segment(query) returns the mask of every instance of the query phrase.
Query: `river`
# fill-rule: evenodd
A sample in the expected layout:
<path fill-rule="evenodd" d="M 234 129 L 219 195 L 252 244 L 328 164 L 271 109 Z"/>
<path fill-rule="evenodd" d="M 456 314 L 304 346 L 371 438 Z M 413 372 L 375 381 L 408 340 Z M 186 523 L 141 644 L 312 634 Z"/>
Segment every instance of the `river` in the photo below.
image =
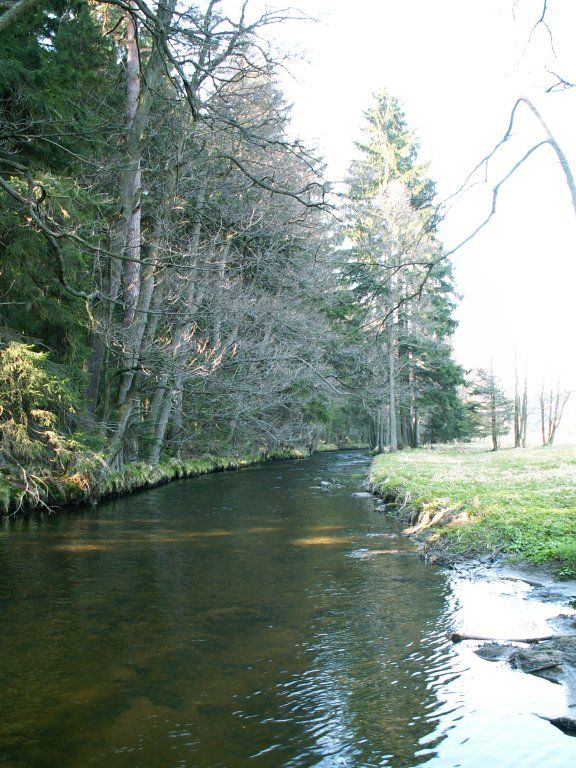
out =
<path fill-rule="evenodd" d="M 576 763 L 576 742 L 535 714 L 562 704 L 562 687 L 479 659 L 467 645 L 453 646 L 446 637 L 480 599 L 454 583 L 454 575 L 421 562 L 395 522 L 376 512 L 373 499 L 351 497 L 361 486 L 370 458 L 358 452 L 343 452 L 177 482 L 99 506 L 6 521 L 0 530 L 0 764 L 4 768 L 271 768 L 389 766 L 407 768 L 425 764 L 435 768 L 565 768 Z"/>

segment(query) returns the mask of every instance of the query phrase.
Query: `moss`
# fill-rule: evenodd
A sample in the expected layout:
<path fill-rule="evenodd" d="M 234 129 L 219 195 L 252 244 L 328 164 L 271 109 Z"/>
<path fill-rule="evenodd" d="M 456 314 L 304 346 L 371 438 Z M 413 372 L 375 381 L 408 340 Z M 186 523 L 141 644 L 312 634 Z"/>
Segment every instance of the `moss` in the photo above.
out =
<path fill-rule="evenodd" d="M 12 497 L 13 499 L 12 489 L 8 482 L 0 479 L 0 515 L 8 513 L 12 507 Z"/>
<path fill-rule="evenodd" d="M 421 450 L 376 457 L 371 467 L 370 481 L 374 489 L 389 500 L 403 503 L 412 518 L 431 522 L 438 526 L 429 531 L 425 549 L 432 554 L 437 551 L 454 558 L 474 556 L 487 553 L 500 554 L 537 564 L 551 564 L 559 578 L 576 578 L 576 448 L 552 448 L 502 451 L 486 453 L 479 450 L 451 448 L 437 451 Z"/>
<path fill-rule="evenodd" d="M 22 483 L 15 477 L 0 477 L 0 516 L 31 509 L 43 504 L 55 506 L 92 502 L 108 497 L 133 493 L 138 490 L 157 486 L 175 479 L 190 478 L 221 471 L 235 470 L 273 460 L 306 458 L 309 454 L 305 449 L 281 449 L 271 452 L 238 456 L 213 456 L 209 455 L 194 459 L 164 458 L 157 466 L 141 462 L 133 462 L 118 470 L 107 468 L 102 463 L 94 462 L 86 471 L 38 478 L 33 492 L 22 498 Z"/>

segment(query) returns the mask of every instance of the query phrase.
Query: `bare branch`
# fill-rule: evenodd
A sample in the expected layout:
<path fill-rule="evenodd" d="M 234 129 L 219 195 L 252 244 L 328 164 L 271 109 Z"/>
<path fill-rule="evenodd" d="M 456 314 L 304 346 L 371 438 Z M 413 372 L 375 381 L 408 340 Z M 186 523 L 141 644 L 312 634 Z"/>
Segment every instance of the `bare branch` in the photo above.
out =
<path fill-rule="evenodd" d="M 480 161 L 469 175 L 462 186 L 452 195 L 446 201 L 450 200 L 470 189 L 469 182 L 480 168 L 484 168 L 486 182 L 490 161 L 496 153 L 511 137 L 517 111 L 521 105 L 525 105 L 537 120 L 545 134 L 546 138 L 533 146 L 522 156 L 492 190 L 492 204 L 490 212 L 481 224 L 468 236 L 456 246 L 447 252 L 445 256 L 450 256 L 474 238 L 489 222 L 496 212 L 498 196 L 501 188 L 536 150 L 543 146 L 547 145 L 551 147 L 559 161 L 567 183 L 570 193 L 573 210 L 576 216 L 576 183 L 566 156 L 539 112 L 531 101 L 525 97 L 520 97 L 513 106 L 507 130 L 502 138 L 489 153 Z"/>
<path fill-rule="evenodd" d="M 556 82 L 548 88 L 546 89 L 546 93 L 554 93 L 563 91 L 571 89 L 576 87 L 576 84 L 572 83 L 549 69 L 549 74 L 553 75 L 556 79 Z"/>
<path fill-rule="evenodd" d="M 535 32 L 539 26 L 543 26 L 548 34 L 551 50 L 554 56 L 556 56 L 553 37 L 551 30 L 546 20 L 546 16 L 548 9 L 548 0 L 543 0 L 543 4 L 541 14 L 538 20 L 536 21 L 531 30 L 525 47 L 522 55 L 524 55 L 530 43 Z"/>

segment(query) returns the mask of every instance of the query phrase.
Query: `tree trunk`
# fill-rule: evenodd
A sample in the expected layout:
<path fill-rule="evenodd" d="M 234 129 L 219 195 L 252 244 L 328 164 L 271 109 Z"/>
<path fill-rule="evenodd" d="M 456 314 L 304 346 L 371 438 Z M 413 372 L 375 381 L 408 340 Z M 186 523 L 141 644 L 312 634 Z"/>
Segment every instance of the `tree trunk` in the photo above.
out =
<path fill-rule="evenodd" d="M 173 399 L 173 391 L 168 391 L 163 400 L 155 430 L 154 437 L 150 451 L 149 458 L 150 463 L 154 464 L 158 463 L 163 445 L 169 419 L 172 407 Z"/>
<path fill-rule="evenodd" d="M 389 388 L 389 448 L 390 452 L 396 452 L 398 448 L 397 416 L 396 411 L 396 376 L 393 321 L 391 316 L 387 322 L 388 360 Z"/>
<path fill-rule="evenodd" d="M 496 397 L 495 384 L 493 383 L 492 389 L 490 394 L 491 412 L 491 432 L 493 447 L 493 451 L 498 450 L 498 434 L 497 411 Z"/>
<path fill-rule="evenodd" d="M 228 239 L 221 251 L 218 266 L 218 274 L 215 294 L 214 299 L 213 336 L 213 340 L 212 344 L 215 349 L 219 348 L 221 344 L 222 316 L 222 297 L 224 286 L 224 282 L 227 260 L 230 247 L 230 239 Z"/>
<path fill-rule="evenodd" d="M 521 445 L 522 436 L 521 415 L 521 404 L 519 390 L 517 367 L 515 362 L 515 379 L 514 402 L 514 447 L 518 449 Z"/>
<path fill-rule="evenodd" d="M 85 397 L 88 413 L 92 419 L 96 418 L 98 410 L 98 397 L 100 389 L 100 384 L 102 372 L 106 355 L 106 349 L 102 335 L 102 330 L 99 323 L 95 323 L 92 335 L 91 344 L 92 347 L 88 363 L 87 377 L 88 381 L 85 393 Z"/>
<path fill-rule="evenodd" d="M 136 121 L 140 98 L 140 70 L 141 66 L 136 27 L 131 14 L 126 12 L 126 164 L 122 175 L 120 189 L 120 202 L 122 235 L 119 240 L 123 240 L 121 256 L 125 257 L 122 274 L 124 301 L 124 324 L 128 328 L 133 320 L 140 286 L 141 203 L 141 170 L 142 134 L 139 129 L 144 127 L 142 118 Z"/>
<path fill-rule="evenodd" d="M 524 382 L 523 394 L 522 398 L 521 419 L 522 424 L 521 433 L 521 444 L 523 448 L 526 448 L 527 440 L 527 431 L 528 409 L 527 372 L 526 371 Z"/>
<path fill-rule="evenodd" d="M 411 446 L 411 433 L 409 421 L 409 414 L 404 410 L 406 409 L 401 409 L 400 418 L 400 429 L 401 447 L 403 448 Z"/>
<path fill-rule="evenodd" d="M 141 161 L 146 132 L 148 127 L 153 97 L 157 94 L 161 81 L 166 75 L 165 64 L 158 39 L 154 38 L 152 50 L 144 71 L 145 90 L 140 88 L 140 73 L 142 66 L 139 54 L 137 30 L 130 14 L 126 14 L 127 18 L 126 44 L 127 56 L 126 135 L 126 163 L 121 180 L 121 209 L 124 220 L 124 255 L 127 259 L 124 263 L 123 275 L 124 297 L 124 322 L 127 327 L 133 319 L 140 287 L 141 211 L 140 205 L 141 187 Z M 162 26 L 166 28 L 170 25 L 177 0 L 167 0 L 158 5 L 157 15 Z M 136 4 L 131 0 L 131 4 L 136 8 Z"/>
<path fill-rule="evenodd" d="M 413 406 L 412 423 L 413 445 L 414 448 L 419 448 L 420 444 L 420 432 L 419 417 L 418 410 L 416 405 Z"/>
<path fill-rule="evenodd" d="M 122 467 L 124 463 L 124 441 L 130 422 L 134 408 L 138 400 L 138 396 L 136 392 L 132 391 L 118 410 L 115 432 L 112 439 L 109 450 L 109 462 L 111 466 Z"/>
<path fill-rule="evenodd" d="M 540 395 L 540 405 L 541 425 L 542 447 L 546 446 L 547 442 L 546 438 L 545 419 L 545 405 L 544 388 L 542 388 Z"/>

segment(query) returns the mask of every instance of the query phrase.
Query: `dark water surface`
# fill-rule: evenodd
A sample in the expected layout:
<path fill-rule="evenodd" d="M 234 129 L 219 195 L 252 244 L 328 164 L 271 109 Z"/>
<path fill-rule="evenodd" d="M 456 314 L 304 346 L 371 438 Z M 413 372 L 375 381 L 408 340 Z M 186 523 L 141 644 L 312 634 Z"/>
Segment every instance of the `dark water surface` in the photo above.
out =
<path fill-rule="evenodd" d="M 562 696 L 558 685 L 499 669 L 445 640 L 460 609 L 446 573 L 420 562 L 396 525 L 374 511 L 374 501 L 350 497 L 360 487 L 369 459 L 360 453 L 338 453 L 176 483 L 87 510 L 7 523 L 0 530 L 0 765 L 4 768 L 190 768 L 378 766 L 562 767 L 576 764 L 576 743 L 533 714 L 538 704 Z M 321 489 L 321 480 L 338 481 L 342 488 Z"/>

